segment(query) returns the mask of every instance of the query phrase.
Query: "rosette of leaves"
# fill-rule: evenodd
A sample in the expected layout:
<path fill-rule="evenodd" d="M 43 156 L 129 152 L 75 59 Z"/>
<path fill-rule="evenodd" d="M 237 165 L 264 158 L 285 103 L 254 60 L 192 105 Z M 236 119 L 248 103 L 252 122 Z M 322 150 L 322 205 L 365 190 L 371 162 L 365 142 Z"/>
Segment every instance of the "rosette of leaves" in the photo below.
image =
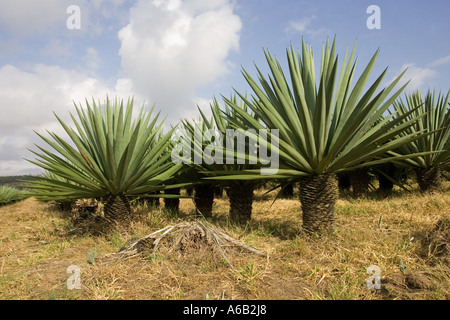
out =
<path fill-rule="evenodd" d="M 287 50 L 289 80 L 278 60 L 265 49 L 265 55 L 270 71 L 268 79 L 257 66 L 258 82 L 244 68 L 242 73 L 252 90 L 252 98 L 250 102 L 244 95 L 238 93 L 256 115 L 258 120 L 246 113 L 232 100 L 226 101 L 246 127 L 258 129 L 263 128 L 279 130 L 279 154 L 280 168 L 271 176 L 262 177 L 257 170 L 246 170 L 236 173 L 235 177 L 248 180 L 266 179 L 270 177 L 299 182 L 300 198 L 304 230 L 311 232 L 332 231 L 335 219 L 334 212 L 335 203 L 338 197 L 338 191 L 335 173 L 350 171 L 398 159 L 412 157 L 408 155 L 388 155 L 387 152 L 418 138 L 423 131 L 409 132 L 405 131 L 422 116 L 418 115 L 408 118 L 411 114 L 383 116 L 388 108 L 399 95 L 407 84 L 403 85 L 400 89 L 394 90 L 404 73 L 399 76 L 387 87 L 377 91 L 387 72 L 387 68 L 375 80 L 366 91 L 365 88 L 371 74 L 379 52 L 375 53 L 353 86 L 356 70 L 355 45 L 349 56 L 347 50 L 341 64 L 337 60 L 335 40 L 330 47 L 328 40 L 322 49 L 320 72 L 316 73 L 312 48 L 303 41 L 301 50 L 297 52 L 292 45 Z M 240 122 L 229 120 L 236 127 L 240 127 Z"/>
<path fill-rule="evenodd" d="M 423 155 L 413 156 L 397 163 L 401 166 L 407 166 L 414 169 L 421 192 L 433 192 L 441 190 L 441 170 L 450 165 L 450 115 L 448 104 L 450 97 L 450 89 L 446 95 L 429 90 L 424 98 L 420 91 L 415 91 L 409 94 L 405 94 L 405 100 L 400 98 L 395 101 L 392 106 L 392 111 L 400 115 L 408 114 L 406 121 L 420 116 L 420 120 L 409 126 L 402 136 L 427 130 L 430 134 L 423 136 L 419 139 L 411 141 L 402 145 L 391 154 L 412 155 L 419 153 L 424 153 Z"/>
<path fill-rule="evenodd" d="M 170 159 L 171 131 L 160 137 L 162 122 L 158 123 L 159 114 L 153 117 L 153 107 L 147 113 L 142 105 L 138 116 L 133 120 L 133 107 L 134 99 L 129 99 L 125 107 L 122 99 L 107 100 L 103 106 L 93 100 L 91 105 L 86 99 L 86 108 L 75 105 L 77 118 L 71 114 L 75 128 L 70 127 L 54 114 L 70 139 L 66 141 L 57 134 L 48 132 L 52 140 L 36 132 L 39 137 L 47 144 L 47 148 L 37 146 L 40 152 L 29 150 L 36 155 L 37 159 L 29 161 L 51 173 L 31 182 L 28 186 L 37 200 L 71 201 L 82 198 L 105 198 L 104 215 L 109 224 L 128 218 L 131 212 L 129 198 L 143 195 L 152 196 L 153 192 L 177 186 L 165 184 L 180 170 L 181 165 L 174 165 Z"/>

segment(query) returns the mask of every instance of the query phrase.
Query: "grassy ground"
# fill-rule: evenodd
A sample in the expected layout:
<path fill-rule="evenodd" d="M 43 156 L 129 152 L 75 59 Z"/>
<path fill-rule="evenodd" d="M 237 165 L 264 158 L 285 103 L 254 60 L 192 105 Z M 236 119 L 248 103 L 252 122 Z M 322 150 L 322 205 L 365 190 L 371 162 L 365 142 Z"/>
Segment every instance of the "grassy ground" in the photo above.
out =
<path fill-rule="evenodd" d="M 186 254 L 159 252 L 155 255 L 144 255 L 108 264 L 101 264 L 104 255 L 118 251 L 129 238 L 144 236 L 164 227 L 190 218 L 194 208 L 191 199 L 181 199 L 181 216 L 169 214 L 162 209 L 142 207 L 134 208 L 136 217 L 131 226 L 108 236 L 93 236 L 68 232 L 71 226 L 69 214 L 54 209 L 32 198 L 0 208 L 0 299 L 359 299 L 450 299 L 450 261 L 448 251 L 448 223 L 444 242 L 447 252 L 439 254 L 430 243 L 437 222 L 450 214 L 450 182 L 441 194 L 424 196 L 416 192 L 409 194 L 397 190 L 390 198 L 384 199 L 371 195 L 364 199 L 355 199 L 343 194 L 335 207 L 337 219 L 334 234 L 318 238 L 307 236 L 301 232 L 301 208 L 298 200 L 279 200 L 272 206 L 273 195 L 258 191 L 253 209 L 253 221 L 244 227 L 230 224 L 227 219 L 228 201 L 226 197 L 215 200 L 213 223 L 228 235 L 267 254 L 263 257 L 241 250 L 229 248 L 227 256 L 235 268 L 230 267 L 224 260 L 204 249 L 192 250 Z M 71 265 L 77 265 L 81 270 L 81 289 L 67 290 L 66 280 L 70 277 L 66 269 Z M 371 264 L 379 267 L 381 279 L 381 290 L 368 290 L 366 282 L 369 276 L 367 269 Z"/>

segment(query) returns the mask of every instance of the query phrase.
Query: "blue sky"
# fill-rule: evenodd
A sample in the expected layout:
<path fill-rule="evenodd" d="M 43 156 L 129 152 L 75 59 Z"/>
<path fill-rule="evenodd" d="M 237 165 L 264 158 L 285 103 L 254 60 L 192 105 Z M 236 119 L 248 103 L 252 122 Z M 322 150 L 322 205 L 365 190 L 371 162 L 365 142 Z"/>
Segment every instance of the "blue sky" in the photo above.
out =
<path fill-rule="evenodd" d="M 447 0 L 409 1 L 320 0 L 316 1 L 286 0 L 84 0 L 17 0 L 0 2 L 0 175 L 10 175 L 35 173 L 37 169 L 23 159 L 34 157 L 27 149 L 40 142 L 33 131 L 44 132 L 48 130 L 61 133 L 61 129 L 55 121 L 53 111 L 67 120 L 74 102 L 82 102 L 85 97 L 103 100 L 108 96 L 126 98 L 133 94 L 138 104 L 155 105 L 167 119 L 167 123 L 176 123 L 180 118 L 197 116 L 196 104 L 207 110 L 210 99 L 221 94 L 229 95 L 234 87 L 244 93 L 248 88 L 241 74 L 241 66 L 255 75 L 254 63 L 266 71 L 263 49 L 267 49 L 285 65 L 285 50 L 291 44 L 300 49 L 302 38 L 312 46 L 318 64 L 322 46 L 328 38 L 336 37 L 338 54 L 342 58 L 348 45 L 351 49 L 357 39 L 358 73 L 363 69 L 377 49 L 381 51 L 372 75 L 374 79 L 388 66 L 384 86 L 407 67 L 406 80 L 411 78 L 408 91 L 434 89 L 446 92 L 450 87 L 450 4 Z M 366 23 L 371 14 L 366 11 L 371 4 L 380 7 L 381 29 L 368 29 Z M 66 21 L 74 16 L 66 10 L 71 4 L 80 7 L 80 29 L 69 30 Z"/>

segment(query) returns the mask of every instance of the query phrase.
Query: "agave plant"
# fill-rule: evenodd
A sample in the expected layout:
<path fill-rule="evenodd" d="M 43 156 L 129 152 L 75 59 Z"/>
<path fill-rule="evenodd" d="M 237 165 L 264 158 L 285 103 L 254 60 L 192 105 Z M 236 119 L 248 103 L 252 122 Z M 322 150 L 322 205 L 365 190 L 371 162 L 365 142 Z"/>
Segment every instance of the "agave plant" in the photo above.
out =
<path fill-rule="evenodd" d="M 400 98 L 393 103 L 393 111 L 401 115 L 408 114 L 408 119 L 421 116 L 420 120 L 408 128 L 403 134 L 404 135 L 426 130 L 431 133 L 423 137 L 400 146 L 397 152 L 392 152 L 392 154 L 397 154 L 408 155 L 421 152 L 429 152 L 424 155 L 405 159 L 398 164 L 403 165 L 407 165 L 414 168 L 417 177 L 417 181 L 422 192 L 432 192 L 441 190 L 441 168 L 444 168 L 450 164 L 450 113 L 447 106 L 450 96 L 450 89 L 446 95 L 428 90 L 424 100 L 420 91 L 416 91 L 410 94 L 405 94 L 406 103 Z"/>
<path fill-rule="evenodd" d="M 156 191 L 174 187 L 165 184 L 181 167 L 170 162 L 170 152 L 168 148 L 172 131 L 159 137 L 162 123 L 157 124 L 159 114 L 152 118 L 153 106 L 147 114 L 142 107 L 135 121 L 133 118 L 133 99 L 129 99 L 125 108 L 122 101 L 107 99 L 103 108 L 93 100 L 92 107 L 86 99 L 86 110 L 75 104 L 78 120 L 71 114 L 75 129 L 68 126 L 55 114 L 71 141 L 67 142 L 55 133 L 48 132 L 53 140 L 37 133 L 53 150 L 37 146 L 40 152 L 31 151 L 39 158 L 29 161 L 53 174 L 41 177 L 28 186 L 38 200 L 72 201 L 81 198 L 104 198 L 106 202 L 104 208 L 105 219 L 111 224 L 130 215 L 130 204 L 127 197 L 150 194 Z"/>
<path fill-rule="evenodd" d="M 250 159 L 254 160 L 257 153 L 255 142 L 250 139 L 238 139 L 240 133 L 233 132 L 232 135 L 228 134 L 230 129 L 234 129 L 230 124 L 230 120 L 239 121 L 239 119 L 233 108 L 231 108 L 225 103 L 223 111 L 216 98 L 214 100 L 211 107 L 215 126 L 222 135 L 222 139 L 226 147 L 232 141 L 233 150 L 226 150 L 226 152 L 232 151 L 232 157 L 227 153 L 224 157 L 224 165 L 218 170 L 233 171 L 237 171 L 249 169 L 255 169 L 259 167 L 258 163 L 250 163 Z M 231 219 L 240 223 L 244 223 L 252 219 L 251 218 L 254 196 L 254 190 L 258 185 L 255 181 L 249 180 L 232 180 L 227 182 L 227 194 L 230 202 L 229 215 Z M 256 116 L 245 102 L 233 95 L 229 99 L 234 105 L 254 119 L 257 120 Z M 214 177 L 221 174 L 220 171 L 215 171 L 211 170 L 205 174 L 211 176 L 208 178 L 215 180 Z M 246 128 L 242 122 L 238 129 Z M 227 155 L 232 161 L 226 162 Z M 200 111 L 203 117 L 206 121 L 205 115 Z"/>
<path fill-rule="evenodd" d="M 376 93 L 386 73 L 387 68 L 364 93 L 364 90 L 378 55 L 377 50 L 353 87 L 352 82 L 355 75 L 356 62 L 354 58 L 356 43 L 349 57 L 346 51 L 339 73 L 338 59 L 335 52 L 335 40 L 330 47 L 328 40 L 322 51 L 320 74 L 316 75 L 312 48 L 303 41 L 301 52 L 297 52 L 292 45 L 287 51 L 287 56 L 290 79 L 289 83 L 278 60 L 265 49 L 265 54 L 271 73 L 268 80 L 257 66 L 259 85 L 244 68 L 243 75 L 253 91 L 252 102 L 246 100 L 244 95 L 237 93 L 252 109 L 259 121 L 245 112 L 231 100 L 227 101 L 245 125 L 256 129 L 265 128 L 279 130 L 279 155 L 280 169 L 270 177 L 277 179 L 287 179 L 299 181 L 304 230 L 311 232 L 332 230 L 334 221 L 334 206 L 338 196 L 336 173 L 350 171 L 393 160 L 386 153 L 418 137 L 421 131 L 404 134 L 394 140 L 392 138 L 407 130 L 420 116 L 409 117 L 411 113 L 399 116 L 382 116 L 407 84 L 394 91 L 404 72 L 387 87 Z M 249 180 L 267 178 L 260 176 L 256 170 L 246 170 L 228 178 Z M 231 120 L 234 126 L 239 127 L 240 122 Z M 409 156 L 395 155 L 398 159 Z"/>
<path fill-rule="evenodd" d="M 16 188 L 4 186 L 0 186 L 0 206 L 23 200 L 27 198 L 28 196 L 27 192 L 20 190 Z"/>
<path fill-rule="evenodd" d="M 205 216 L 211 216 L 214 193 L 217 187 L 225 187 L 230 201 L 229 215 L 232 220 L 240 223 L 244 223 L 251 219 L 254 189 L 258 184 L 254 181 L 215 179 L 224 172 L 231 172 L 258 167 L 258 164 L 250 164 L 249 158 L 245 152 L 241 153 L 235 152 L 238 148 L 237 144 L 241 142 L 236 135 L 230 135 L 228 130 L 232 129 L 228 122 L 227 118 L 236 118 L 233 109 L 226 106 L 224 112 L 215 98 L 211 106 L 212 116 L 210 120 L 199 107 L 201 119 L 196 121 L 183 121 L 185 136 L 189 138 L 189 150 L 198 160 L 190 163 L 192 170 L 193 180 L 197 181 L 195 188 L 194 202 L 198 210 Z M 248 108 L 243 101 L 237 101 L 237 96 L 229 98 L 246 113 Z M 226 149 L 231 144 L 233 145 L 233 149 Z M 241 145 L 244 149 L 249 147 Z M 227 117 L 222 117 L 223 113 Z M 244 157 L 238 160 L 240 156 Z"/>
<path fill-rule="evenodd" d="M 377 176 L 379 184 L 378 189 L 379 194 L 383 196 L 389 196 L 392 192 L 394 185 L 395 185 L 407 192 L 411 192 L 410 187 L 411 187 L 408 183 L 408 174 L 409 168 L 398 166 L 392 162 L 390 162 L 370 167 L 374 175 Z"/>
<path fill-rule="evenodd" d="M 186 190 L 187 195 L 192 198 L 196 209 L 196 213 L 205 217 L 208 218 L 212 216 L 212 209 L 214 198 L 214 185 L 207 183 L 201 183 L 202 176 L 199 172 L 203 170 L 201 163 L 195 163 L 192 158 L 192 154 L 199 152 L 199 156 L 201 160 L 202 141 L 200 141 L 200 146 L 195 144 L 199 141 L 195 139 L 195 135 L 198 134 L 202 135 L 207 129 L 206 124 L 200 119 L 184 119 L 174 135 L 174 142 L 177 147 L 173 149 L 173 162 L 181 161 L 180 160 L 186 164 L 185 169 L 181 174 L 177 176 L 178 181 L 183 182 L 189 181 L 191 184 Z M 186 157 L 185 153 L 189 155 Z"/>

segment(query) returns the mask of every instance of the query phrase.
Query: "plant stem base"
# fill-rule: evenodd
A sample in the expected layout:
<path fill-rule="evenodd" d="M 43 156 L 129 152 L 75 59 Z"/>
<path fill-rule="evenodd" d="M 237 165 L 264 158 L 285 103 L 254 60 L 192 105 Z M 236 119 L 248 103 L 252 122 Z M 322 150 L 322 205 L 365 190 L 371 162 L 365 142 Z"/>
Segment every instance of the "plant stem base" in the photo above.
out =
<path fill-rule="evenodd" d="M 302 178 L 299 185 L 300 189 L 300 200 L 302 208 L 303 228 L 309 233 L 317 233 L 332 232 L 335 220 L 334 211 L 335 204 L 338 198 L 338 185 L 334 174 L 323 174 L 325 175 L 320 175 Z"/>
<path fill-rule="evenodd" d="M 435 167 L 430 168 L 415 168 L 415 172 L 420 189 L 422 193 L 431 193 L 440 192 L 442 188 L 441 180 L 441 176 L 439 168 Z"/>
<path fill-rule="evenodd" d="M 230 202 L 230 219 L 239 223 L 245 223 L 251 219 L 252 207 L 254 196 L 254 186 L 250 185 L 237 185 L 230 187 L 227 194 L 228 194 Z"/>

